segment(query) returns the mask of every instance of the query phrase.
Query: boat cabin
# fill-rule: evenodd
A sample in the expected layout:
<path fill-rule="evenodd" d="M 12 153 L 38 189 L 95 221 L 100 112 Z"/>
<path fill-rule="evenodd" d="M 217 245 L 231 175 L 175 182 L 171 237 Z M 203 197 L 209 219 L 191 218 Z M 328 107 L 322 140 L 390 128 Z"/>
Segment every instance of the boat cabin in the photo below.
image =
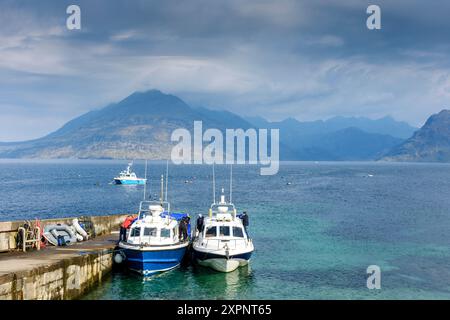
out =
<path fill-rule="evenodd" d="M 164 245 L 173 244 L 179 242 L 179 238 L 178 223 L 176 219 L 171 218 L 164 207 L 164 203 L 148 201 L 143 201 L 140 205 L 139 215 L 137 221 L 131 226 L 127 241 L 129 244 L 150 245 Z M 168 205 L 167 209 L 170 209 L 170 205 Z"/>
<path fill-rule="evenodd" d="M 119 177 L 122 178 L 137 178 L 137 177 L 135 173 L 131 171 L 131 169 L 132 163 L 128 164 L 127 169 L 120 172 Z"/>
<path fill-rule="evenodd" d="M 176 221 L 171 221 L 167 224 L 155 223 L 146 223 L 142 221 L 137 221 L 131 228 L 127 241 L 129 244 L 158 245 L 164 245 L 173 244 L 178 242 L 178 225 Z"/>
<path fill-rule="evenodd" d="M 241 219 L 237 217 L 236 210 L 233 204 L 225 201 L 224 195 L 222 195 L 219 203 L 212 204 L 209 211 L 209 215 L 205 220 L 204 227 L 201 234 L 199 236 L 202 240 L 200 245 L 204 247 L 221 247 L 225 243 L 231 248 L 246 247 L 249 239 Z"/>
<path fill-rule="evenodd" d="M 228 238 L 232 239 L 236 238 L 238 239 L 242 239 L 246 238 L 246 234 L 244 229 L 242 225 L 226 224 L 222 223 L 214 224 L 206 226 L 203 232 L 203 237 L 207 239 L 210 238 Z"/>

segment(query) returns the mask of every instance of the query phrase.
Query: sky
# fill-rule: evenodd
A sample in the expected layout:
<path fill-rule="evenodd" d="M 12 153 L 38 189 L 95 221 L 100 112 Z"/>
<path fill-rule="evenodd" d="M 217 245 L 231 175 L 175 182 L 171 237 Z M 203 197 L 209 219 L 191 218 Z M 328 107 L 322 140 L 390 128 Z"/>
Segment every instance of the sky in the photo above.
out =
<path fill-rule="evenodd" d="M 387 115 L 420 127 L 429 116 L 449 106 L 450 92 L 450 34 L 450 1 L 430 1 L 298 0 L 190 0 L 178 1 L 124 0 L 48 1 L 0 0 L 0 141 L 18 141 L 40 137 L 57 129 L 69 120 L 86 112 L 119 101 L 135 91 L 154 89 L 177 95 L 191 105 L 226 110 L 245 116 L 261 116 L 273 121 L 291 117 L 304 121 L 329 118 L 335 116 L 362 116 L 376 119 Z M 68 30 L 66 26 L 66 7 L 76 3 L 81 9 L 81 30 Z M 368 4 L 380 5 L 381 11 L 381 30 L 369 30 L 366 26 Z"/>

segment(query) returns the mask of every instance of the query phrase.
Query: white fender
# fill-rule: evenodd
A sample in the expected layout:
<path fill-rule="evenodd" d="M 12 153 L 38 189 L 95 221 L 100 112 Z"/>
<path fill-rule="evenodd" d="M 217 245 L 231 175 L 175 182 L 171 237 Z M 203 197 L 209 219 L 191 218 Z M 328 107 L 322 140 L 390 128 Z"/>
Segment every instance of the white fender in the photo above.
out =
<path fill-rule="evenodd" d="M 116 253 L 114 256 L 114 262 L 117 264 L 121 264 L 123 261 L 124 260 L 123 257 L 120 253 Z"/>

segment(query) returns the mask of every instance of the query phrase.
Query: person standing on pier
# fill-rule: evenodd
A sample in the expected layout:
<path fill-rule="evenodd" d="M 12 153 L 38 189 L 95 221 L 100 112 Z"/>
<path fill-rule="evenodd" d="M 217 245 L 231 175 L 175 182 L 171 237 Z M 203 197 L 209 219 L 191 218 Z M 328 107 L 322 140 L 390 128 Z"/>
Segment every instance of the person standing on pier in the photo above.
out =
<path fill-rule="evenodd" d="M 120 234 L 119 241 L 126 241 L 126 235 L 127 231 L 130 227 L 134 221 L 137 217 L 134 215 L 128 215 L 127 217 L 122 224 L 120 228 Z"/>

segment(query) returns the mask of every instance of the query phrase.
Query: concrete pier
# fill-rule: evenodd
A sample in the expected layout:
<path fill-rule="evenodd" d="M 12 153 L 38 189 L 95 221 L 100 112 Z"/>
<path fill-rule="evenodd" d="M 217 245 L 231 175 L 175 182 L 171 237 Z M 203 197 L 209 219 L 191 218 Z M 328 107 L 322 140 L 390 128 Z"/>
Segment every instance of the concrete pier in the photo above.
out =
<path fill-rule="evenodd" d="M 113 262 L 113 250 L 117 243 L 119 223 L 124 220 L 125 214 L 116 216 L 92 217 L 94 221 L 98 222 L 96 227 L 101 235 L 91 240 L 74 244 L 69 246 L 59 247 L 50 246 L 39 251 L 34 250 L 26 253 L 15 251 L 0 253 L 0 300 L 7 299 L 11 300 L 34 299 L 42 300 L 49 299 L 77 299 L 101 281 L 103 277 L 111 271 Z M 42 223 L 54 223 L 55 220 L 47 220 Z M 0 231 L 3 224 L 13 224 L 0 222 Z M 12 241 L 8 241 L 8 246 L 12 245 Z M 9 229 L 8 234 L 13 232 Z"/>
<path fill-rule="evenodd" d="M 83 217 L 91 223 L 94 229 L 94 234 L 97 236 L 111 233 L 111 231 L 118 229 L 120 223 L 124 221 L 126 214 L 116 214 L 118 215 L 95 216 L 91 216 Z M 25 221 L 0 221 L 0 252 L 6 252 L 17 249 L 16 246 L 16 239 L 18 228 L 25 223 Z M 39 220 L 43 229 L 47 225 L 62 223 L 60 224 L 67 224 L 71 225 L 73 218 L 58 218 L 54 219 Z M 34 222 L 33 218 L 30 222 Z"/>

